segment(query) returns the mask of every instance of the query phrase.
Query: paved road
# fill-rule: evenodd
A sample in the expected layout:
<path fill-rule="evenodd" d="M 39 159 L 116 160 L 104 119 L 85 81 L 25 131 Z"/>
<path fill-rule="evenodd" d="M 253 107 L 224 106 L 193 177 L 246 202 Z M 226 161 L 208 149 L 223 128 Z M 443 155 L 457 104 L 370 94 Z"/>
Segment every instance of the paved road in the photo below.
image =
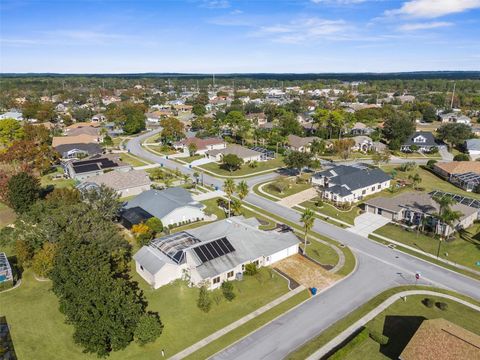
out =
<path fill-rule="evenodd" d="M 241 341 L 216 355 L 214 359 L 281 359 L 294 349 L 326 329 L 335 322 L 385 289 L 402 284 L 415 284 L 414 272 L 422 274 L 419 284 L 427 284 L 451 289 L 480 300 L 480 282 L 376 243 L 366 238 L 316 219 L 313 229 L 317 233 L 327 236 L 349 246 L 357 258 L 357 269 L 352 275 L 294 310 L 282 316 L 265 327 L 251 334 Z M 299 223 L 300 213 L 252 193 L 246 199 L 249 203 L 296 223 Z M 182 172 L 191 174 L 193 171 L 176 163 L 150 153 L 143 149 L 140 144 L 143 139 L 150 137 L 153 133 L 148 133 L 130 141 L 126 146 L 132 153 L 168 167 L 179 168 Z M 271 180 L 276 174 L 266 174 L 261 176 L 247 180 L 250 186 L 256 183 Z M 205 175 L 204 180 L 206 184 L 221 186 L 222 180 Z"/>

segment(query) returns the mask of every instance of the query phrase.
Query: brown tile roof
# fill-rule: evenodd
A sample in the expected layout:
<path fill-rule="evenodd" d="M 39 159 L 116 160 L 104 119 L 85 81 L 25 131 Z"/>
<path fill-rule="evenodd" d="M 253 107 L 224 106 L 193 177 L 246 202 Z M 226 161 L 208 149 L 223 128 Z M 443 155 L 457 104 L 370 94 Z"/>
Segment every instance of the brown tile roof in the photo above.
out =
<path fill-rule="evenodd" d="M 479 174 L 480 174 L 480 161 L 451 161 L 453 162 L 440 163 L 436 163 L 435 166 L 444 171 L 450 174 L 461 174 L 469 172 L 473 172 Z"/>
<path fill-rule="evenodd" d="M 98 143 L 98 136 L 94 136 L 86 134 L 80 134 L 82 135 L 73 136 L 53 137 L 52 143 L 52 147 L 55 147 L 59 145 L 70 144 L 77 144 Z"/>
<path fill-rule="evenodd" d="M 432 320 L 424 320 L 399 357 L 402 360 L 449 360 L 453 359 L 466 360 L 480 359 L 480 336 L 446 320 L 441 318 Z"/>

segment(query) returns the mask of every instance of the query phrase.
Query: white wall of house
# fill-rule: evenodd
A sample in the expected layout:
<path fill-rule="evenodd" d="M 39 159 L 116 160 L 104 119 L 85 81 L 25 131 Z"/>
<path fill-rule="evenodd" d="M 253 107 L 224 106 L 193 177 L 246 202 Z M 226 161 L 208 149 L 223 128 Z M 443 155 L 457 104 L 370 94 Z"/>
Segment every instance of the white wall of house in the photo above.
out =
<path fill-rule="evenodd" d="M 166 264 L 155 274 L 151 274 L 138 263 L 136 263 L 136 269 L 137 273 L 155 289 L 168 284 L 173 281 L 181 278 L 182 276 L 183 270 L 182 266 L 177 265 L 173 264 Z"/>
<path fill-rule="evenodd" d="M 385 189 L 390 187 L 391 181 L 390 180 L 383 182 L 374 184 L 364 188 L 359 189 L 352 191 L 349 195 L 342 197 L 336 194 L 329 191 L 328 188 L 321 189 L 322 193 L 323 193 L 323 197 L 329 200 L 338 202 L 342 203 L 351 202 L 357 202 L 365 197 L 379 192 Z M 317 183 L 321 183 L 319 180 Z"/>
<path fill-rule="evenodd" d="M 264 264 L 266 265 L 270 265 L 288 257 L 295 254 L 298 254 L 299 250 L 299 244 L 296 244 L 281 251 L 273 254 L 265 258 L 265 260 Z"/>
<path fill-rule="evenodd" d="M 191 206 L 184 206 L 174 210 L 165 216 L 161 219 L 162 223 L 167 226 L 172 224 L 176 224 L 185 221 L 195 221 L 204 219 L 204 214 L 202 210 L 198 208 Z"/>

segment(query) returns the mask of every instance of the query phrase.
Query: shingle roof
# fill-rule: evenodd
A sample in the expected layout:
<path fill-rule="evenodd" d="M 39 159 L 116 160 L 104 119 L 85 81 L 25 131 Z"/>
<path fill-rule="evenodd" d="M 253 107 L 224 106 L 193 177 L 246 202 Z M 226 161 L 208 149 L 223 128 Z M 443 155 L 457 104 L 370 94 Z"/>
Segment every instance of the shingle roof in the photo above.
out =
<path fill-rule="evenodd" d="M 102 149 L 100 145 L 96 143 L 90 143 L 86 144 L 80 143 L 75 143 L 73 144 L 66 144 L 58 145 L 54 148 L 62 155 L 72 150 L 79 150 L 87 152 L 90 155 L 98 154 L 102 153 Z"/>
<path fill-rule="evenodd" d="M 85 134 L 79 134 L 81 135 L 71 136 L 53 137 L 52 142 L 52 146 L 55 147 L 59 145 L 67 144 L 88 143 L 98 143 L 98 136 Z"/>
<path fill-rule="evenodd" d="M 418 131 L 411 135 L 402 145 L 406 145 L 411 146 L 409 145 L 428 146 L 437 146 L 437 144 L 433 135 L 431 132 L 422 131 Z M 423 136 L 426 140 L 426 141 L 422 143 L 414 142 L 414 139 L 419 136 Z"/>
<path fill-rule="evenodd" d="M 467 150 L 473 150 L 480 151 L 480 139 L 469 139 L 465 141 L 465 146 Z"/>
<path fill-rule="evenodd" d="M 87 182 L 92 183 L 99 185 L 105 185 L 117 191 L 123 190 L 129 188 L 147 185 L 151 185 L 151 181 L 147 173 L 143 170 L 133 170 L 125 172 L 110 172 L 100 175 L 88 178 Z"/>
<path fill-rule="evenodd" d="M 191 144 L 195 144 L 196 145 L 198 150 L 202 150 L 207 148 L 208 145 L 213 145 L 222 144 L 226 142 L 222 139 L 220 138 L 213 138 L 213 137 L 201 139 L 201 138 L 194 137 L 191 137 L 184 139 L 175 143 L 176 146 L 187 146 Z"/>
<path fill-rule="evenodd" d="M 436 163 L 435 166 L 450 174 L 461 174 L 469 172 L 480 174 L 480 161 L 453 161 L 446 163 Z"/>
<path fill-rule="evenodd" d="M 288 135 L 287 139 L 288 141 L 289 146 L 290 146 L 297 148 L 299 148 L 310 144 L 315 140 L 319 138 L 315 137 L 302 137 L 295 135 Z"/>
<path fill-rule="evenodd" d="M 404 360 L 438 360 L 461 359 L 480 359 L 480 336 L 444 319 L 440 319 L 424 320 L 398 358 Z"/>
<path fill-rule="evenodd" d="M 126 209 L 138 206 L 156 217 L 160 219 L 167 215 L 177 208 L 187 206 L 195 207 L 202 210 L 205 206 L 198 202 L 193 200 L 191 193 L 183 188 L 177 187 L 162 190 L 149 190 L 140 194 L 128 202 L 125 206 Z"/>
<path fill-rule="evenodd" d="M 227 146 L 227 148 L 223 149 L 218 149 L 206 151 L 208 155 L 215 156 L 219 154 L 227 155 L 228 154 L 233 154 L 243 159 L 257 156 L 261 155 L 261 153 L 244 147 L 239 145 L 233 144 Z"/>

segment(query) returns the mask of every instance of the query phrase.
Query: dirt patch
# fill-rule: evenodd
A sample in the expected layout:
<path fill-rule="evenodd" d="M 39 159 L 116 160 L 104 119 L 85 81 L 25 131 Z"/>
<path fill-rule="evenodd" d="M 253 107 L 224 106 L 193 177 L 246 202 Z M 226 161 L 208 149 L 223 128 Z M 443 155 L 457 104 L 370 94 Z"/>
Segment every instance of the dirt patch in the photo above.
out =
<path fill-rule="evenodd" d="M 0 210 L 0 228 L 2 228 L 6 226 L 7 225 L 11 224 L 15 221 L 16 217 L 16 215 L 14 211 L 12 209 L 8 208 L 4 208 Z"/>
<path fill-rule="evenodd" d="M 337 275 L 330 273 L 314 262 L 306 258 L 299 254 L 296 254 L 280 261 L 275 264 L 275 268 L 278 268 L 280 271 L 300 284 L 308 288 L 315 287 L 320 290 L 336 282 L 340 277 Z"/>

